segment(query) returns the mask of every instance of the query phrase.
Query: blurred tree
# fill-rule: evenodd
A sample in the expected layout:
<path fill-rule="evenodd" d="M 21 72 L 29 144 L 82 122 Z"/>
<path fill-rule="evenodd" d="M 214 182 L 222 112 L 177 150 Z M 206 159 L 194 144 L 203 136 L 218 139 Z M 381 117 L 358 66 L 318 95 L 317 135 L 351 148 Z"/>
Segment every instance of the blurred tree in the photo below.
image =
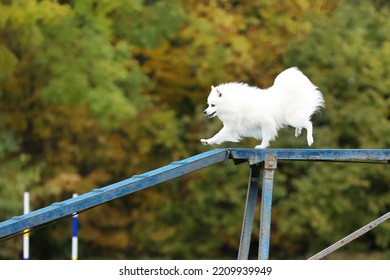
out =
<path fill-rule="evenodd" d="M 161 162 L 177 144 L 174 136 L 177 132 L 173 112 L 153 108 L 141 91 L 150 80 L 139 70 L 139 63 L 132 54 L 134 46 L 140 43 L 135 33 L 123 34 L 122 28 L 131 22 L 132 28 L 143 28 L 145 35 L 149 32 L 148 46 L 156 44 L 176 28 L 185 14 L 176 1 L 159 2 L 129 1 L 55 1 L 17 0 L 0 2 L 0 70 L 0 107 L 1 111 L 0 138 L 5 141 L 0 144 L 1 172 L 10 174 L 0 184 L 7 186 L 1 189 L 2 220 L 21 211 L 23 190 L 28 189 L 32 191 L 32 209 L 49 204 L 54 201 L 69 198 L 72 192 L 81 193 L 128 175 L 128 168 L 143 170 L 141 163 L 146 163 L 151 153 L 160 156 Z M 36 238 L 43 242 L 32 242 L 32 258 L 67 258 L 67 249 L 60 253 L 46 250 L 45 242 L 64 244 L 63 226 L 43 238 L 37 233 Z M 150 146 L 139 144 L 144 136 L 150 142 L 149 136 L 162 140 L 151 142 Z M 163 12 L 168 15 L 157 25 L 155 16 Z M 3 249 L 4 256 L 15 258 L 16 254 Z M 133 121 L 136 115 L 143 118 L 143 122 Z M 108 238 L 104 246 L 110 246 L 113 239 Z M 113 240 L 112 246 L 114 252 L 117 247 Z M 153 14 L 155 18 L 150 18 L 147 14 Z M 92 241 L 101 243 L 100 239 Z"/>
<path fill-rule="evenodd" d="M 199 1 L 182 1 L 188 13 L 187 17 L 182 28 L 171 37 L 156 48 L 150 49 L 140 48 L 138 52 L 143 61 L 142 68 L 144 72 L 149 74 L 156 86 L 151 92 L 151 96 L 155 102 L 167 104 L 173 107 L 180 117 L 184 114 L 192 115 L 199 104 L 204 104 L 211 85 L 231 81 L 243 81 L 256 85 L 266 87 L 270 86 L 278 73 L 282 70 L 281 55 L 288 45 L 289 40 L 302 36 L 310 27 L 310 22 L 322 13 L 333 9 L 338 1 L 295 1 L 272 3 L 268 1 L 259 1 L 241 2 L 226 0 L 212 1 L 203 0 Z"/>

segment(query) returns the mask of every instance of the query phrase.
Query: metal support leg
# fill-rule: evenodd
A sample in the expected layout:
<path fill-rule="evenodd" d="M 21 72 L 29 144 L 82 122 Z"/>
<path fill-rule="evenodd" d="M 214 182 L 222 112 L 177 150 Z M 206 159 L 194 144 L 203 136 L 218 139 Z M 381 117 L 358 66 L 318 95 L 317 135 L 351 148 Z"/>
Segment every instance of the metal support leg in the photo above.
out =
<path fill-rule="evenodd" d="M 270 239 L 271 219 L 272 200 L 273 184 L 274 171 L 277 166 L 277 160 L 275 155 L 271 154 L 267 154 L 265 161 L 263 180 L 262 193 L 261 204 L 260 223 L 259 246 L 259 253 L 258 258 L 261 260 L 267 260 L 269 256 Z"/>
<path fill-rule="evenodd" d="M 318 253 L 310 258 L 308 259 L 311 260 L 317 260 L 321 259 L 347 244 L 352 241 L 371 230 L 380 224 L 389 219 L 390 219 L 390 212 L 387 212 L 387 213 L 354 232 L 338 241 L 332 245 Z"/>
<path fill-rule="evenodd" d="M 253 225 L 255 208 L 258 192 L 258 187 L 260 172 L 260 165 L 252 165 L 250 168 L 247 196 L 243 222 L 239 249 L 238 256 L 238 260 L 247 260 L 249 255 L 249 250 L 250 246 L 251 236 Z"/>

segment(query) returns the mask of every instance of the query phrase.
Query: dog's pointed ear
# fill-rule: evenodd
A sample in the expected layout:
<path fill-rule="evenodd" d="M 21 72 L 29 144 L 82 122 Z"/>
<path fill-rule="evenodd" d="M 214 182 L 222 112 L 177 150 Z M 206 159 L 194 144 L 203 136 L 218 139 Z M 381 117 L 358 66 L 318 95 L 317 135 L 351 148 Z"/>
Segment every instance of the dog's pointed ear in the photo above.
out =
<path fill-rule="evenodd" d="M 222 93 L 215 87 L 212 85 L 211 84 L 211 88 L 212 90 L 217 92 L 218 96 L 218 97 L 222 97 Z"/>
<path fill-rule="evenodd" d="M 218 97 L 222 97 L 222 95 L 221 91 L 219 91 L 216 87 L 215 89 L 218 95 Z"/>

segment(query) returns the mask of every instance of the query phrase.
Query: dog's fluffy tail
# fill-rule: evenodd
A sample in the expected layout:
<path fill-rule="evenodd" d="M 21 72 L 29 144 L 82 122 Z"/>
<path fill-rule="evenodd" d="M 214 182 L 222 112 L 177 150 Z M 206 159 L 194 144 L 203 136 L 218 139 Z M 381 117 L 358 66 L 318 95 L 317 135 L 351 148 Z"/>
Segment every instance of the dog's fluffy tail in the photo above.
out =
<path fill-rule="evenodd" d="M 284 96 L 283 99 L 286 100 L 293 98 L 297 101 L 299 100 L 309 107 L 312 108 L 313 112 L 317 110 L 321 107 L 325 107 L 325 103 L 322 94 L 314 84 L 296 67 L 292 67 L 285 70 L 278 75 L 275 79 L 273 87 L 278 93 Z"/>

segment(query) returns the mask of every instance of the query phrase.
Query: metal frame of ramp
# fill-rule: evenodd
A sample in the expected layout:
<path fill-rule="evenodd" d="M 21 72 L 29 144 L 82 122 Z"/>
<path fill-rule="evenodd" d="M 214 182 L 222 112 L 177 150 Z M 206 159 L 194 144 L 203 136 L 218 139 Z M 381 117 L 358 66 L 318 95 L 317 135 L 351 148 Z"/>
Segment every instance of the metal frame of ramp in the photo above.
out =
<path fill-rule="evenodd" d="M 268 259 L 269 255 L 273 182 L 274 173 L 279 160 L 296 161 L 316 161 L 390 164 L 390 149 L 216 149 L 176 162 L 140 175 L 136 175 L 126 180 L 88 192 L 77 197 L 62 201 L 21 216 L 15 217 L 0 223 L 0 240 L 38 227 L 61 218 L 78 213 L 107 202 L 166 181 L 179 177 L 209 166 L 232 159 L 237 164 L 248 162 L 250 167 L 248 189 L 238 255 L 238 259 L 248 259 L 254 218 L 254 214 L 260 180 L 262 183 L 259 247 L 258 259 Z M 321 258 L 351 241 L 381 223 L 390 218 L 390 211 L 382 217 L 367 225 L 314 256 L 312 258 Z M 263 179 L 260 179 L 260 168 L 264 166 Z"/>
<path fill-rule="evenodd" d="M 258 259 L 269 259 L 270 239 L 271 219 L 273 184 L 274 173 L 276 169 L 279 160 L 294 161 L 321 161 L 332 162 L 355 163 L 367 163 L 390 164 L 390 149 L 231 149 L 229 157 L 237 163 L 249 162 L 250 168 L 250 172 L 246 202 L 239 249 L 237 258 L 243 260 L 248 259 L 254 218 L 254 214 L 260 181 L 262 181 L 260 211 L 260 221 L 259 242 Z M 353 234 L 354 238 L 349 238 L 348 242 L 344 241 L 336 248 L 339 248 L 362 234 L 365 229 L 363 228 Z M 383 217 L 377 220 L 376 225 L 390 218 L 389 213 Z M 264 163 L 264 170 L 262 180 L 260 180 L 260 163 Z M 335 250 L 326 250 L 326 254 L 321 254 L 321 258 L 334 251 Z"/>

